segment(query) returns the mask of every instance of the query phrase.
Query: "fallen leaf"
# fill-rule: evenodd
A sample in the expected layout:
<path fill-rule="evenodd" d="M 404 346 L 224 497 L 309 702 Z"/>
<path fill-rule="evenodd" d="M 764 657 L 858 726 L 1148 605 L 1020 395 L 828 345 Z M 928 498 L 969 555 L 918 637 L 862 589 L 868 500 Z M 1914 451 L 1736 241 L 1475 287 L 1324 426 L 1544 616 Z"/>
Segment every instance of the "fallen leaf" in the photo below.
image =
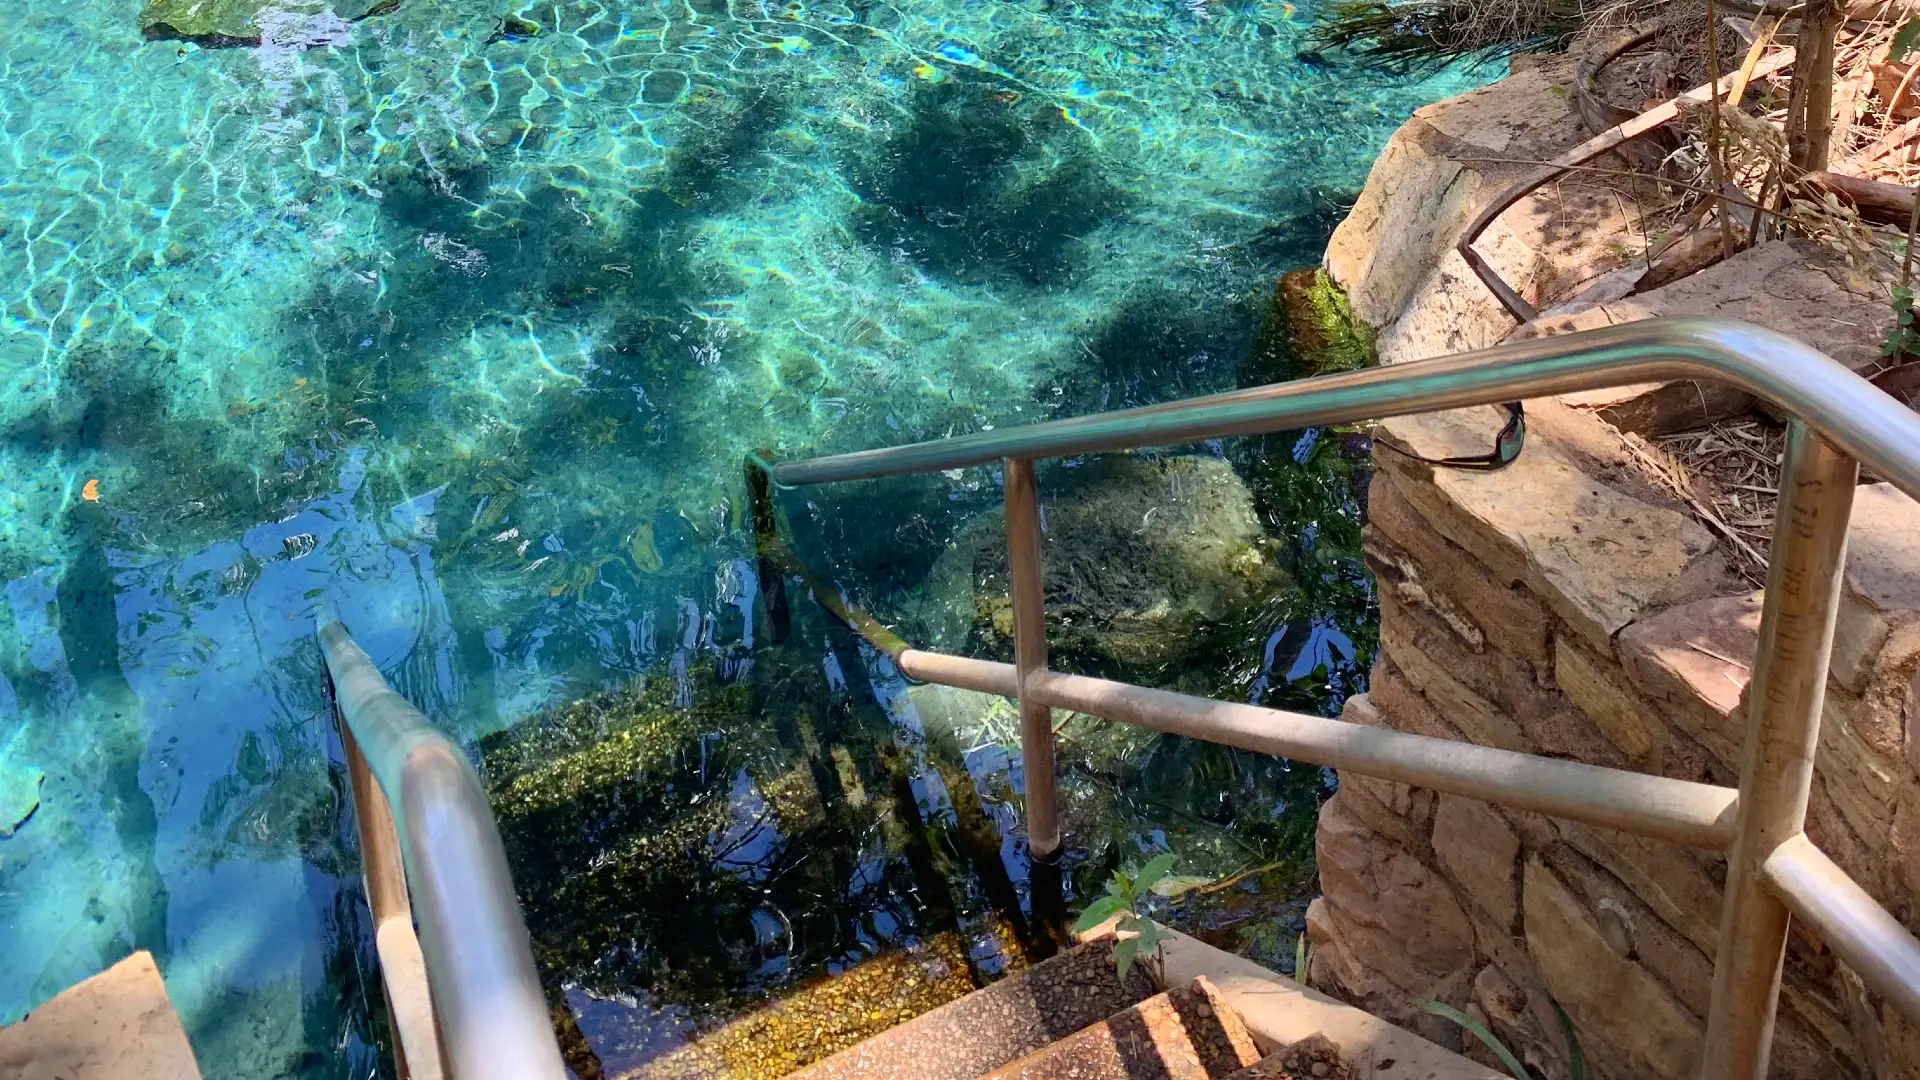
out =
<path fill-rule="evenodd" d="M 295 379 L 293 384 L 295 388 L 303 387 L 308 383 L 308 379 L 304 377 L 299 377 Z"/>
<path fill-rule="evenodd" d="M 550 597 L 559 597 L 565 590 L 565 585 L 556 585 L 551 587 L 549 593 Z"/>
<path fill-rule="evenodd" d="M 100 487 L 98 479 L 88 479 L 83 486 L 82 493 L 83 500 L 91 502 L 98 502 L 100 498 Z"/>

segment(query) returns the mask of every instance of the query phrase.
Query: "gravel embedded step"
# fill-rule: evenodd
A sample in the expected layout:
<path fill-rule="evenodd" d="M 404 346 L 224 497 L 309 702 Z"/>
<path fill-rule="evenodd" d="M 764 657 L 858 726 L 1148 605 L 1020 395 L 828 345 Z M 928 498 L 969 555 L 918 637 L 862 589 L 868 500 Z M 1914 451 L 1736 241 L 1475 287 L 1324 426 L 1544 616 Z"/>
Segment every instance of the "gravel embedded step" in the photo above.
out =
<path fill-rule="evenodd" d="M 981 1080 L 1222 1080 L 1256 1063 L 1260 1055 L 1245 1025 L 1205 979 L 1196 979 L 1191 988 L 1176 988 L 1143 1001 L 995 1071 Z"/>
<path fill-rule="evenodd" d="M 1135 973 L 1123 988 L 1116 975 L 1111 939 L 1101 939 L 1077 947 L 898 1026 L 793 1074 L 790 1080 L 972 1080 L 1109 1017 L 1152 995 L 1153 988 L 1142 975 Z"/>
<path fill-rule="evenodd" d="M 1355 1080 L 1356 1072 L 1341 1056 L 1338 1048 L 1323 1035 L 1316 1034 L 1293 1044 L 1229 1076 L 1225 1080 Z"/>

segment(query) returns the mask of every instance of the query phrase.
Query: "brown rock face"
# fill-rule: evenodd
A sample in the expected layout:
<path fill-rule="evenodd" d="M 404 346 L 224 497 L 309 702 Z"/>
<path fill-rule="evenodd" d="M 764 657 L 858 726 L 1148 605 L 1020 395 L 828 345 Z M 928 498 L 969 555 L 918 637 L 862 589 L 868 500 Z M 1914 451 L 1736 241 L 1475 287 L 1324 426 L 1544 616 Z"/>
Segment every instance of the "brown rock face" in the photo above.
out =
<path fill-rule="evenodd" d="M 1346 960 L 1383 978 L 1399 990 L 1416 997 L 1444 997 L 1464 989 L 1473 961 L 1473 928 L 1450 887 L 1421 862 L 1371 830 L 1345 808 L 1348 794 L 1338 792 L 1323 810 L 1316 847 L 1324 893 L 1341 925 L 1340 935 Z"/>
<path fill-rule="evenodd" d="M 1515 924 L 1519 907 L 1518 869 L 1522 843 L 1498 813 L 1485 803 L 1450 795 L 1440 795 L 1432 842 L 1439 864 L 1496 925 L 1510 931 Z"/>
<path fill-rule="evenodd" d="M 1439 533 L 1468 552 L 1502 581 L 1527 585 L 1596 649 L 1610 656 L 1613 635 L 1638 617 L 1715 543 L 1703 527 L 1677 512 L 1645 503 L 1596 482 L 1550 445 L 1532 441 L 1516 463 L 1494 473 L 1431 468 L 1392 453 L 1378 455 L 1382 466 L 1409 481 L 1403 492 Z M 1377 436 L 1421 457 L 1437 458 L 1485 453 L 1502 423 L 1494 410 L 1483 409 L 1398 418 L 1381 423 Z"/>
<path fill-rule="evenodd" d="M 1604 1048 L 1606 1056 L 1622 1059 L 1633 1075 L 1681 1080 L 1697 1073 L 1704 1028 L 1645 968 L 1620 954 L 1608 941 L 1595 917 L 1551 871 L 1535 859 L 1526 865 L 1524 886 L 1527 945 L 1550 991 L 1575 1021 L 1585 1047 Z"/>
<path fill-rule="evenodd" d="M 1743 724 L 1734 717 L 1751 676 L 1763 601 L 1762 592 L 1716 598 L 1676 607 L 1636 623 L 1619 634 L 1618 654 L 1629 678 L 1641 693 L 1659 705 L 1664 715 L 1694 738 L 1731 772 L 1739 768 Z"/>

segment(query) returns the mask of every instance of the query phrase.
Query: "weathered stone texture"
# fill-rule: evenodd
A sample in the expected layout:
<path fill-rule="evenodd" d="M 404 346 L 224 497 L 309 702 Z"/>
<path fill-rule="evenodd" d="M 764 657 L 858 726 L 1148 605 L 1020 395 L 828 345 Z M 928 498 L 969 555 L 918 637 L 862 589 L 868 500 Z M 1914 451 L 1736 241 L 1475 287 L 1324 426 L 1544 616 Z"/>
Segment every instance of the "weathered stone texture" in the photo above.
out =
<path fill-rule="evenodd" d="M 1433 468 L 1390 452 L 1376 456 L 1383 468 L 1410 481 L 1403 492 L 1439 533 L 1469 552 L 1502 581 L 1525 584 L 1598 650 L 1610 652 L 1613 634 L 1647 611 L 1647 605 L 1715 545 L 1705 528 L 1673 510 L 1654 506 L 1597 483 L 1551 446 L 1536 437 L 1513 465 L 1493 473 Z M 1429 458 L 1479 454 L 1492 444 L 1502 422 L 1496 411 L 1481 409 L 1398 418 L 1380 424 L 1378 437 L 1406 452 Z"/>
<path fill-rule="evenodd" d="M 201 1075 L 181 1023 L 170 1003 L 152 955 L 141 950 L 85 981 L 60 993 L 20 1022 L 0 1030 L 0 1075 L 15 1080 L 199 1080 Z"/>
<path fill-rule="evenodd" d="M 1532 859 L 1525 868 L 1525 913 L 1528 945 L 1551 992 L 1572 1017 L 1586 1053 L 1597 1061 L 1615 1060 L 1614 1075 L 1680 1078 L 1696 1075 L 1704 1029 L 1700 1021 L 1644 968 L 1617 952 L 1585 905 L 1541 862 Z"/>
<path fill-rule="evenodd" d="M 1513 466 L 1492 472 L 1436 468 L 1409 458 L 1482 454 L 1503 418 L 1487 407 L 1381 423 L 1365 550 L 1379 583 L 1382 646 L 1367 694 L 1350 701 L 1345 717 L 1358 723 L 1729 786 L 1738 778 L 1764 597 L 1732 576 L 1713 536 L 1646 480 L 1601 416 L 1653 429 L 1742 404 L 1683 383 L 1587 401 L 1530 404 L 1528 446 Z M 1437 997 L 1482 1017 L 1541 1077 L 1566 1080 L 1566 1055 L 1552 1001 L 1567 1008 L 1595 1074 L 1603 1080 L 1689 1079 L 1698 1068 L 1726 871 L 1723 857 L 1658 841 L 1347 774 L 1321 816 L 1319 850 L 1325 897 L 1309 911 L 1314 981 L 1396 1020 L 1415 1020 L 1414 998 Z M 1807 823 L 1808 837 L 1911 929 L 1920 921 L 1920 506 L 1882 483 L 1859 490 Z M 1461 226 L 1509 174 L 1473 157 L 1541 153 L 1566 136 L 1563 106 L 1547 104 L 1562 69 L 1549 65 L 1421 113 L 1394 139 L 1328 252 L 1328 272 L 1352 292 L 1354 311 L 1377 326 L 1383 363 L 1489 344 L 1512 324 L 1451 248 Z M 1672 312 L 1738 314 L 1806 338 L 1850 361 L 1864 316 L 1854 283 L 1827 261 L 1780 243 L 1755 249 L 1718 271 L 1637 297 L 1595 291 L 1556 319 L 1579 328 Z M 1920 1032 L 1874 997 L 1808 933 L 1791 941 L 1772 1068 L 1782 1080 L 1920 1079 Z M 1568 296 L 1569 275 L 1607 272 L 1582 244 L 1547 245 L 1567 207 L 1538 198 L 1516 205 L 1478 248 L 1529 299 Z M 1539 271 L 1545 253 L 1573 268 L 1556 276 Z M 1556 333 L 1561 322 L 1541 320 L 1526 333 Z"/>
<path fill-rule="evenodd" d="M 1520 839 L 1499 814 L 1485 803 L 1449 795 L 1439 797 L 1432 842 L 1439 865 L 1496 926 L 1511 932 L 1518 915 Z"/>

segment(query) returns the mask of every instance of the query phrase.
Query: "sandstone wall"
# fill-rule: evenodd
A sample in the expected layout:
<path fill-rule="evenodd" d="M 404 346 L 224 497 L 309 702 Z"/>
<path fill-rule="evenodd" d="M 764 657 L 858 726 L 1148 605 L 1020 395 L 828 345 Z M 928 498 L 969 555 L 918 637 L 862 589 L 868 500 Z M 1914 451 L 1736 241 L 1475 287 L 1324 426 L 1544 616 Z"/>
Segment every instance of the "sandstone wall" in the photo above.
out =
<path fill-rule="evenodd" d="M 1530 437 L 1519 463 L 1494 474 L 1432 468 L 1391 452 L 1377 452 L 1365 547 L 1379 584 L 1382 646 L 1369 693 L 1349 701 L 1346 720 L 1691 780 L 1735 784 L 1761 596 L 1731 571 L 1715 536 L 1643 478 L 1590 402 L 1529 402 Z M 1319 819 L 1318 849 L 1323 895 L 1309 911 L 1313 983 L 1458 1049 L 1464 1042 L 1454 1025 L 1419 1012 L 1416 1000 L 1435 998 L 1479 1016 L 1543 1076 L 1567 1076 L 1562 1008 L 1594 1073 L 1615 1080 L 1696 1075 L 1710 990 L 1725 860 L 1698 851 L 1346 774 Z M 1920 507 L 1882 484 L 1860 490 L 1808 831 L 1816 843 L 1911 929 L 1920 924 Z M 1419 113 L 1382 156 L 1359 206 L 1330 249 L 1327 270 L 1351 292 L 1355 311 L 1376 324 L 1388 363 L 1495 342 L 1515 330 L 1450 247 L 1469 214 L 1503 184 L 1488 138 L 1533 159 L 1578 139 L 1547 68 Z M 1920 1078 L 1920 1038 L 1806 931 L 1794 934 L 1773 1062 L 1778 1076 Z M 1606 229 L 1577 237 L 1565 213 L 1583 197 L 1565 192 L 1533 200 L 1483 249 L 1530 298 L 1549 303 L 1605 272 Z M 1489 408 L 1386 422 L 1379 439 L 1427 457 L 1485 452 L 1502 418 Z M 1719 290 L 1713 311 L 1795 324 L 1777 289 Z M 1663 290 L 1635 300 L 1643 314 L 1689 308 Z M 1834 281 L 1810 259 L 1788 259 L 1802 279 Z"/>

